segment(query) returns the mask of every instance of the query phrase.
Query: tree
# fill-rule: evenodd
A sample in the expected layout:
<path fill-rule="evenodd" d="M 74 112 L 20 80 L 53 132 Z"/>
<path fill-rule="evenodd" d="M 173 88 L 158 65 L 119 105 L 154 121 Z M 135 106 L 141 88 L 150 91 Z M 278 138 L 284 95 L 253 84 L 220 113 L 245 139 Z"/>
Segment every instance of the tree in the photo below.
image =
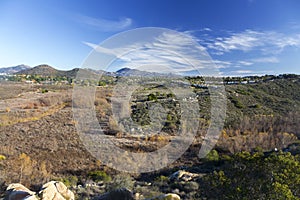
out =
<path fill-rule="evenodd" d="M 152 93 L 148 95 L 148 101 L 157 101 L 157 96 L 154 94 Z"/>
<path fill-rule="evenodd" d="M 20 171 L 19 176 L 20 174 L 19 181 L 20 183 L 24 183 L 22 182 L 31 178 L 30 177 L 32 173 L 33 165 L 33 161 L 31 159 L 27 154 L 23 153 L 21 154 L 20 154 L 18 159 L 20 166 Z"/>
<path fill-rule="evenodd" d="M 234 155 L 231 160 L 223 161 L 226 163 L 221 167 L 220 171 L 216 171 L 204 177 L 203 180 L 204 195 L 209 199 L 217 199 L 221 197 L 224 199 L 300 199 L 300 161 L 299 157 L 291 155 L 290 153 L 276 152 L 269 155 L 265 155 L 260 152 L 253 153 L 243 152 Z"/>

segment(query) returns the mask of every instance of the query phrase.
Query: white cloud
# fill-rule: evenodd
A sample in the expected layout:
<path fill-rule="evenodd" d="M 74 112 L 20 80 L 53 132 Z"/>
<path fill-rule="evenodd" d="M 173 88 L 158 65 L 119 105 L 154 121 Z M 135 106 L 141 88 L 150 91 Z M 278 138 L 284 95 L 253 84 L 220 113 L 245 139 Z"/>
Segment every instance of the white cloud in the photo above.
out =
<path fill-rule="evenodd" d="M 218 67 L 214 64 L 205 50 L 205 48 L 199 45 L 196 38 L 190 34 L 165 31 L 156 36 L 150 41 L 130 43 L 130 42 L 125 45 L 121 44 L 114 48 L 107 48 L 87 42 L 82 42 L 86 45 L 93 48 L 98 52 L 102 54 L 112 55 L 124 62 L 124 66 L 136 69 L 143 67 L 143 69 L 147 68 L 149 71 L 173 73 L 178 74 L 186 73 L 190 71 L 205 69 L 209 71 L 209 69 L 217 69 Z M 218 64 L 229 64 L 224 62 Z"/>
<path fill-rule="evenodd" d="M 248 66 L 255 64 L 253 62 L 245 61 L 239 61 L 238 63 L 241 65 Z"/>
<path fill-rule="evenodd" d="M 251 59 L 243 60 L 232 61 L 218 60 L 213 60 L 213 61 L 217 66 L 217 68 L 235 68 L 244 66 L 247 67 L 252 66 L 258 63 L 279 63 L 279 59 L 278 58 L 274 56 L 269 56 L 271 57 L 260 57 Z"/>
<path fill-rule="evenodd" d="M 277 54 L 281 52 L 284 48 L 289 47 L 295 47 L 300 48 L 300 34 L 286 34 L 273 31 L 262 31 L 247 30 L 237 33 L 230 33 L 229 36 L 221 37 L 217 37 L 203 42 L 207 45 L 208 49 L 213 50 L 216 55 L 221 55 L 227 52 L 236 51 L 242 51 L 246 52 L 253 51 L 260 51 L 266 54 Z"/>
<path fill-rule="evenodd" d="M 84 42 L 82 43 L 98 51 L 103 53 L 112 55 L 116 56 L 118 55 L 116 51 L 106 48 L 104 48 L 99 45 L 87 42 Z"/>
<path fill-rule="evenodd" d="M 209 31 L 209 32 L 213 30 L 207 27 L 206 27 L 201 30 L 205 31 Z"/>
<path fill-rule="evenodd" d="M 261 70 L 263 71 L 254 70 L 256 71 L 252 70 L 234 70 L 236 71 L 232 71 L 225 73 L 223 73 L 223 75 L 236 76 L 259 76 L 267 74 L 274 74 L 274 71 L 268 70 Z"/>
<path fill-rule="evenodd" d="M 216 64 L 217 68 L 220 68 L 218 69 L 222 68 L 226 68 L 230 67 L 233 63 L 229 61 L 215 60 L 212 61 Z"/>
<path fill-rule="evenodd" d="M 259 63 L 279 63 L 279 59 L 276 57 L 273 56 L 269 57 L 262 57 L 251 59 L 252 62 Z"/>
<path fill-rule="evenodd" d="M 258 35 L 259 33 L 248 30 L 242 33 L 237 33 L 232 35 L 228 37 L 217 37 L 213 42 L 208 44 L 208 48 L 216 50 L 222 53 L 227 52 L 234 50 L 238 50 L 247 51 L 251 50 L 254 46 L 259 46 L 260 40 L 259 42 Z"/>
<path fill-rule="evenodd" d="M 132 24 L 132 19 L 128 18 L 124 18 L 117 20 L 110 20 L 98 18 L 95 18 L 83 15 L 77 15 L 75 18 L 78 22 L 89 26 L 99 31 L 110 32 L 120 31 L 130 27 Z"/>
<path fill-rule="evenodd" d="M 239 69 L 241 70 L 231 71 L 232 74 L 255 74 L 272 73 L 269 71 L 259 71 L 255 68 L 256 64 L 267 63 L 280 63 L 277 55 L 287 47 L 293 47 L 300 48 L 300 34 L 285 34 L 272 31 L 260 31 L 246 30 L 239 33 L 226 33 L 230 36 L 209 38 L 205 41 L 195 37 L 193 31 L 188 31 L 178 34 L 169 31 L 163 32 L 150 41 L 138 43 L 126 43 L 126 45 L 117 45 L 113 48 L 107 48 L 87 42 L 82 42 L 103 54 L 112 55 L 123 61 L 124 66 L 138 69 L 142 67 L 146 68 L 150 71 L 160 72 L 183 73 L 195 70 L 202 71 L 206 69 L 214 69 L 216 72 L 219 69 Z M 242 60 L 234 58 L 223 57 L 224 59 L 211 60 L 206 50 L 213 50 L 217 54 L 223 54 L 234 51 L 249 52 L 249 57 L 243 56 Z M 205 43 L 205 47 L 198 45 Z"/>
<path fill-rule="evenodd" d="M 249 70 L 238 70 L 234 71 L 231 71 L 238 74 L 246 74 L 253 73 L 253 71 Z"/>

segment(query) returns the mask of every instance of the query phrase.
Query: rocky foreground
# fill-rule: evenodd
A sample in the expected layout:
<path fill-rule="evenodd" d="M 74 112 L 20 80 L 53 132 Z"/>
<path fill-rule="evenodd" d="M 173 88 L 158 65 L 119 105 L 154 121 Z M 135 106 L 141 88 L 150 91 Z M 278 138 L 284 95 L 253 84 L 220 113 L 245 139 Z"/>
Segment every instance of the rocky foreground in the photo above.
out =
<path fill-rule="evenodd" d="M 7 187 L 5 196 L 3 200 L 75 200 L 75 196 L 73 192 L 66 187 L 62 182 L 56 181 L 50 181 L 42 186 L 41 190 L 37 192 L 33 192 L 21 184 L 17 183 L 11 184 Z M 128 200 L 141 199 L 138 194 L 133 195 L 131 191 L 125 188 L 120 188 L 122 189 L 117 189 L 95 197 L 91 200 Z M 173 194 L 169 193 L 171 194 L 166 194 L 155 197 L 147 200 L 180 200 L 180 198 L 177 194 Z"/>

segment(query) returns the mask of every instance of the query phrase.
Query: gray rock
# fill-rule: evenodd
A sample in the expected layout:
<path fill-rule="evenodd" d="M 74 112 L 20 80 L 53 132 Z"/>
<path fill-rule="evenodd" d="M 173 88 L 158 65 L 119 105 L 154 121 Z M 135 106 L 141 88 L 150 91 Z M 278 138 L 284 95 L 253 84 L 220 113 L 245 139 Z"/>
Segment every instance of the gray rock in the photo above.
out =
<path fill-rule="evenodd" d="M 194 173 L 187 172 L 183 170 L 180 170 L 174 173 L 169 177 L 171 179 L 169 180 L 184 181 L 186 182 L 192 180 L 194 178 L 199 177 L 199 175 Z"/>
<path fill-rule="evenodd" d="M 171 193 L 167 194 L 164 194 L 157 197 L 155 197 L 148 200 L 179 200 L 181 199 L 179 195 Z"/>
<path fill-rule="evenodd" d="M 35 192 L 32 191 L 27 188 L 21 184 L 17 183 L 14 183 L 9 185 L 6 190 L 6 194 L 4 200 L 38 200 L 36 196 L 35 197 Z"/>
<path fill-rule="evenodd" d="M 74 193 L 67 188 L 62 182 L 55 181 L 51 181 L 43 185 L 43 186 L 40 192 L 39 191 L 39 196 L 41 196 L 42 200 L 75 200 L 75 198 Z"/>

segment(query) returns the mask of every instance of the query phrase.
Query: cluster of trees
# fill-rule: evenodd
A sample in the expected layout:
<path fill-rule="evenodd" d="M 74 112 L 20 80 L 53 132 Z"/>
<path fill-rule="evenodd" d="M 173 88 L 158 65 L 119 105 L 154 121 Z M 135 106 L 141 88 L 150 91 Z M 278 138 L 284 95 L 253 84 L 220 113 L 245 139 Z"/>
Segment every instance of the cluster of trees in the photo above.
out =
<path fill-rule="evenodd" d="M 32 81 L 37 83 L 41 83 L 45 81 L 58 82 L 66 81 L 70 84 L 72 83 L 73 79 L 69 77 L 63 76 L 50 76 L 32 75 L 12 75 L 14 76 L 9 76 L 8 79 L 10 81 L 14 81 L 18 82 L 23 81 Z"/>
<path fill-rule="evenodd" d="M 249 83 L 264 82 L 279 79 L 292 79 L 299 78 L 299 76 L 294 74 L 284 74 L 280 75 L 277 75 L 279 76 L 273 75 L 255 76 L 237 77 L 224 77 L 223 79 L 225 84 L 230 84 L 234 83 L 237 84 L 245 82 Z"/>
<path fill-rule="evenodd" d="M 39 161 L 33 159 L 28 155 L 24 153 L 22 153 L 17 157 L 9 160 L 9 162 L 5 162 L 1 163 L 1 157 L 0 160 L 0 174 L 3 174 L 3 180 L 5 180 L 9 183 L 17 182 L 22 184 L 28 187 L 35 185 L 39 185 L 44 183 L 50 180 L 50 176 L 49 165 L 44 161 L 37 162 Z M 8 171 L 5 170 L 9 170 L 9 174 Z M 7 175 L 10 174 L 9 176 Z M 0 179 L 1 181 L 1 176 Z"/>
<path fill-rule="evenodd" d="M 135 97 L 136 101 L 133 101 L 131 107 L 132 113 L 131 111 L 131 116 L 133 120 L 142 126 L 149 125 L 151 124 L 151 121 L 149 113 L 150 107 L 158 104 L 164 108 L 164 110 L 157 110 L 153 113 L 159 122 L 161 122 L 163 126 L 163 131 L 170 133 L 175 133 L 178 128 L 180 124 L 179 108 L 176 101 L 174 101 L 175 95 L 172 93 L 165 92 L 161 91 L 152 92 L 146 95 L 142 93 L 139 94 Z M 142 102 L 141 99 L 145 99 Z"/>
<path fill-rule="evenodd" d="M 291 153 L 275 152 L 267 154 L 260 152 L 248 153 L 250 152 L 242 152 L 234 155 L 232 157 L 226 156 L 226 159 L 217 162 L 222 162 L 220 169 L 206 176 L 202 180 L 202 195 L 209 199 L 289 199 L 300 199 L 300 155 L 293 156 Z"/>

